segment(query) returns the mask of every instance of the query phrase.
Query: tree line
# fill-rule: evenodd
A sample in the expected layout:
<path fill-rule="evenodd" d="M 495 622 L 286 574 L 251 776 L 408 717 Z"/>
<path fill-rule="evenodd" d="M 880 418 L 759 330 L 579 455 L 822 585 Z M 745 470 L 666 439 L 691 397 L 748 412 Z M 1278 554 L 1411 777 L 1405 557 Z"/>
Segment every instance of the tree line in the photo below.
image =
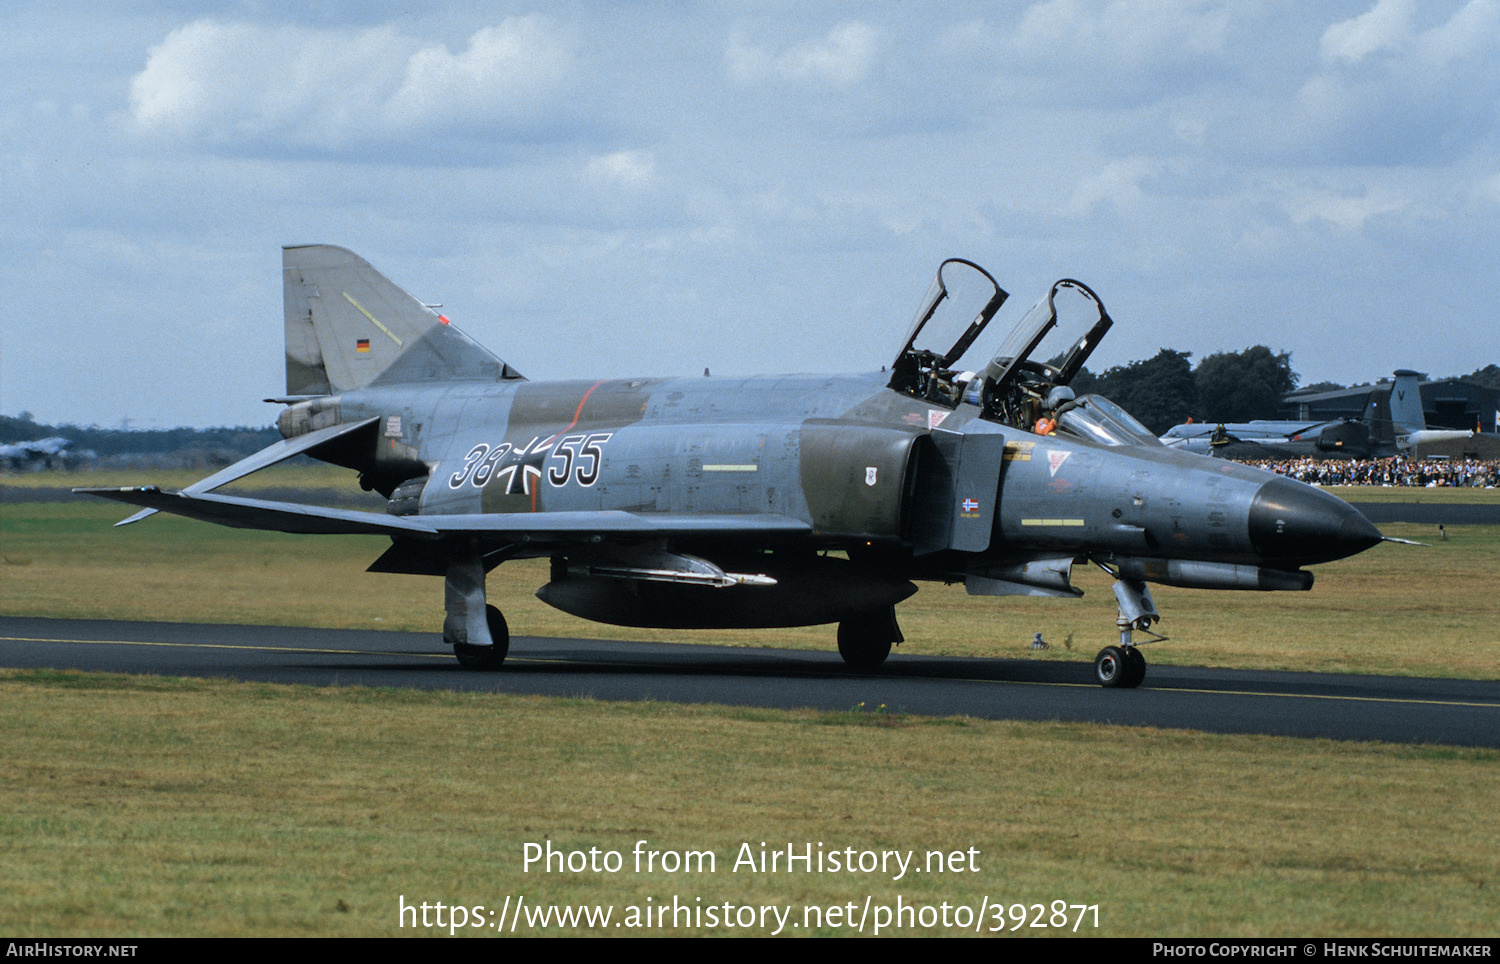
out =
<path fill-rule="evenodd" d="M 1239 351 L 1210 354 L 1192 366 L 1189 352 L 1163 348 L 1154 357 L 1110 368 L 1097 374 L 1084 368 L 1071 384 L 1077 394 L 1099 393 L 1117 402 L 1158 435 L 1190 418 L 1203 422 L 1241 422 L 1285 417 L 1284 397 L 1296 389 L 1300 378 L 1291 367 L 1290 354 L 1259 345 Z M 106 429 L 90 426 L 38 424 L 27 411 L 18 416 L 0 415 L 0 444 L 57 436 L 72 439 L 78 448 L 94 450 L 98 455 L 173 453 L 188 448 L 212 449 L 244 457 L 280 439 L 275 428 L 228 427 L 204 429 L 181 428 L 157 430 Z M 1490 364 L 1461 379 L 1500 389 L 1500 366 Z M 1333 390 L 1346 387 L 1326 382 L 1308 386 L 1308 390 Z"/>
<path fill-rule="evenodd" d="M 1072 386 L 1077 393 L 1097 392 L 1120 404 L 1157 435 L 1190 418 L 1205 422 L 1234 422 L 1282 418 L 1284 397 L 1295 389 L 1300 377 L 1291 369 L 1290 354 L 1257 345 L 1238 352 L 1221 352 L 1204 357 L 1195 368 L 1190 361 L 1190 353 L 1164 348 L 1154 357 L 1111 368 L 1097 374 L 1084 370 L 1075 379 Z"/>
<path fill-rule="evenodd" d="M 175 453 L 187 449 L 207 449 L 243 457 L 280 440 L 280 433 L 273 427 L 225 427 L 198 429 L 184 427 L 146 430 L 114 429 L 69 424 L 51 425 L 36 422 L 29 411 L 17 416 L 0 415 L 0 443 L 5 444 L 57 436 L 70 439 L 77 449 L 91 450 L 99 456 Z"/>

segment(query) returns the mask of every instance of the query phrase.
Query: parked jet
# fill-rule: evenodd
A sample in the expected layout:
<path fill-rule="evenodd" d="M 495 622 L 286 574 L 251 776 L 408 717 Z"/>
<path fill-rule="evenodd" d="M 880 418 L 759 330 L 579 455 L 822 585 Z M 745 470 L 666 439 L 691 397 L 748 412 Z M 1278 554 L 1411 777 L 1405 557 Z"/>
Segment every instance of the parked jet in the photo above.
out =
<path fill-rule="evenodd" d="M 95 457 L 91 450 L 75 450 L 71 439 L 54 436 L 41 439 L 0 445 L 0 461 L 8 463 L 10 468 L 18 470 L 27 469 L 52 469 L 58 466 L 74 467 L 79 460 Z"/>
<path fill-rule="evenodd" d="M 956 366 L 1008 297 L 987 271 L 962 259 L 945 260 L 889 373 L 534 382 L 344 249 L 319 245 L 284 249 L 287 384 L 278 425 L 284 440 L 179 492 L 142 488 L 76 490 L 144 507 L 122 525 L 162 510 L 225 525 L 305 533 L 374 533 L 392 541 L 370 570 L 445 577 L 444 637 L 466 669 L 499 667 L 510 640 L 503 614 L 486 603 L 486 574 L 508 559 L 550 558 L 550 580 L 537 595 L 564 612 L 612 624 L 677 628 L 766 627 L 838 623 L 838 650 L 854 668 L 874 668 L 903 639 L 894 608 L 924 581 L 964 582 L 970 594 L 1075 597 L 1072 566 L 1092 562 L 1114 576 L 1119 642 L 1100 651 L 1095 672 L 1103 686 L 1137 686 L 1146 669 L 1132 633 L 1149 630 L 1160 618 L 1146 583 L 1216 589 L 1307 590 L 1314 576 L 1300 567 L 1357 554 L 1383 538 L 1357 510 L 1318 489 L 1247 467 L 1167 449 L 1129 414 L 1097 394 L 1074 398 L 1068 384 L 1113 323 L 1096 295 L 1079 281 L 1061 280 L 1013 329 L 991 362 L 974 372 Z M 359 470 L 362 484 L 389 499 L 385 514 L 219 495 L 214 489 L 299 453 Z M 1068 326 L 1083 332 L 1064 354 L 1050 347 Z"/>
<path fill-rule="evenodd" d="M 1341 418 L 1324 421 L 1295 421 L 1257 420 L 1246 423 L 1185 423 L 1174 426 L 1159 438 L 1163 445 L 1183 451 L 1232 459 L 1345 458 L 1369 458 L 1377 452 L 1370 427 L 1362 420 Z"/>
<path fill-rule="evenodd" d="M 1328 420 L 1256 420 L 1246 423 L 1184 423 L 1171 427 L 1160 439 L 1164 445 L 1190 452 L 1234 459 L 1338 458 L 1368 458 L 1410 453 L 1419 445 L 1440 441 L 1469 438 L 1474 433 L 1467 431 L 1426 429 L 1419 388 L 1419 372 L 1397 369 L 1393 382 L 1372 389 L 1363 414 L 1359 419 L 1343 418 Z"/>
<path fill-rule="evenodd" d="M 1427 429 L 1419 388 L 1419 373 L 1409 370 L 1396 370 L 1389 391 L 1373 393 L 1366 410 L 1366 421 L 1378 427 L 1381 445 L 1394 445 L 1396 451 L 1403 453 L 1411 452 L 1420 445 L 1443 441 L 1462 440 L 1474 436 L 1471 430 Z"/>

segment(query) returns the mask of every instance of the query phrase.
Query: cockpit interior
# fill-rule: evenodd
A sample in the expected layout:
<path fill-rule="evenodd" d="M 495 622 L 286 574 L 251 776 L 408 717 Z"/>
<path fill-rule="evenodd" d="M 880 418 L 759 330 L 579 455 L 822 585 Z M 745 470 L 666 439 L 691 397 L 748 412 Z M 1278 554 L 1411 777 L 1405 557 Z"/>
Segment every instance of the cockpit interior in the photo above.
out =
<path fill-rule="evenodd" d="M 989 362 L 982 369 L 966 370 L 957 365 L 1009 297 L 987 270 L 965 259 L 944 260 L 918 310 L 907 339 L 893 366 L 889 388 L 940 406 L 956 409 L 962 402 L 978 406 L 981 418 L 1044 436 L 1057 432 L 1105 445 L 1160 445 L 1158 438 L 1121 407 L 1096 393 L 1076 396 L 1070 384 L 1113 323 L 1098 296 L 1088 286 L 1071 279 L 1059 280 L 1013 327 Z"/>

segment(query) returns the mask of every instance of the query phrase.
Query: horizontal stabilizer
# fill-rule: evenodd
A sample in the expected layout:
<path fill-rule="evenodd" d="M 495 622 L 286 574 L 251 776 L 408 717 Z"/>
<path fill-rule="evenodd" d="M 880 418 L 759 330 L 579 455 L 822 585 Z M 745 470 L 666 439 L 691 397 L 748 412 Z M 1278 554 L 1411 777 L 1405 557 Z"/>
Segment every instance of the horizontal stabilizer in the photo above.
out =
<path fill-rule="evenodd" d="M 298 533 L 337 534 L 374 534 L 436 538 L 451 534 L 488 535 L 524 541 L 563 542 L 584 541 L 595 535 L 701 535 L 757 537 L 807 535 L 812 527 L 801 520 L 772 514 L 712 515 L 636 513 L 615 510 L 416 516 L 399 517 L 378 513 L 202 493 L 163 491 L 155 487 L 138 488 L 80 488 L 78 492 L 228 526 Z"/>
<path fill-rule="evenodd" d="M 437 536 L 437 530 L 397 517 L 357 510 L 346 510 L 213 494 L 165 491 L 153 486 L 140 488 L 81 488 L 74 491 L 231 527 L 257 529 L 306 534 L 376 534 Z"/>
<path fill-rule="evenodd" d="M 294 438 L 279 441 L 226 468 L 184 488 L 182 492 L 185 496 L 205 493 L 297 455 L 305 453 L 333 440 L 369 427 L 378 421 L 378 416 L 357 422 L 324 428 Z M 118 527 L 139 521 L 157 512 L 158 508 L 148 508 L 114 524 Z M 75 488 L 73 492 L 81 494 L 101 494 L 99 490 Z"/>

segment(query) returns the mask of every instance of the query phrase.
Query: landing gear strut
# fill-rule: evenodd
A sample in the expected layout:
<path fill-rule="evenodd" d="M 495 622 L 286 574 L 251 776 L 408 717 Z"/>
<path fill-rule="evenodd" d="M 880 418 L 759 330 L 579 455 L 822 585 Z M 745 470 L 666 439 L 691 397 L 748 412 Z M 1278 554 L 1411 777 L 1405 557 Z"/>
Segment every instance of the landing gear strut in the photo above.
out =
<path fill-rule="evenodd" d="M 499 669 L 508 652 L 509 632 L 505 619 L 499 610 L 485 602 L 485 568 L 481 556 L 476 551 L 450 559 L 445 584 L 445 616 L 443 632 L 444 642 L 453 647 L 458 662 L 464 669 L 486 671 Z"/>
<path fill-rule="evenodd" d="M 839 654 L 851 668 L 862 671 L 872 670 L 882 664 L 889 655 L 893 644 L 904 641 L 904 637 L 897 623 L 893 606 L 841 621 L 837 633 Z"/>
<path fill-rule="evenodd" d="M 1147 663 L 1132 639 L 1135 629 L 1150 633 L 1149 627 L 1160 619 L 1148 588 L 1142 580 L 1117 579 L 1113 587 L 1119 607 L 1117 624 L 1120 634 L 1120 645 L 1105 647 L 1097 656 L 1095 662 L 1096 679 L 1102 686 L 1110 688 L 1136 688 L 1143 682 Z"/>

